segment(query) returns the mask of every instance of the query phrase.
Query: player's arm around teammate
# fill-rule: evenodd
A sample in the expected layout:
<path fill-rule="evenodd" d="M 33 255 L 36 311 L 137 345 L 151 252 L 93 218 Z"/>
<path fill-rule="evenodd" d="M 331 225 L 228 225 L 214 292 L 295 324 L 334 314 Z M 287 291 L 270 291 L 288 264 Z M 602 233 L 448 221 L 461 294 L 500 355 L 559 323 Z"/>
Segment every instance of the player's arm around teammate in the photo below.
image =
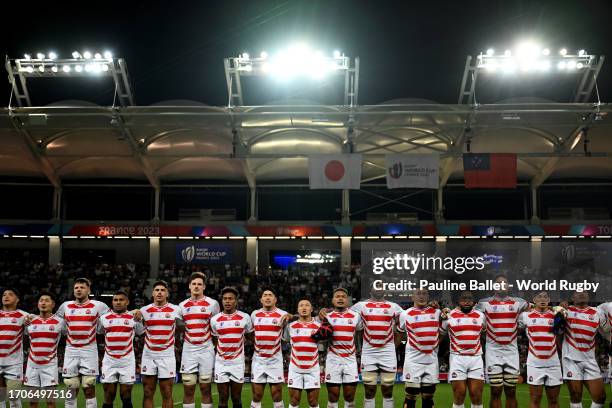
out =
<path fill-rule="evenodd" d="M 0 312 L 0 405 L 4 408 L 6 399 L 8 399 L 10 408 L 21 408 L 21 400 L 11 395 L 20 389 L 23 377 L 23 339 L 24 327 L 29 316 L 26 312 L 16 309 L 20 299 L 19 291 L 14 288 L 5 288 L 2 293 L 2 309 Z"/>

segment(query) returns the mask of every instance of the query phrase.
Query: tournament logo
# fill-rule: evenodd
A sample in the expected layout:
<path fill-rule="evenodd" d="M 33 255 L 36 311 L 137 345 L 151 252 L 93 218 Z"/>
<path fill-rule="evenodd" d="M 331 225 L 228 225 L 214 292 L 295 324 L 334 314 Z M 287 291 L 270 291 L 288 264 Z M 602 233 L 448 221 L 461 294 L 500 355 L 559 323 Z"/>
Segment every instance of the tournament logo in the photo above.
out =
<path fill-rule="evenodd" d="M 453 372 L 451 376 L 453 378 L 457 378 L 457 373 L 455 372 Z"/>
<path fill-rule="evenodd" d="M 145 366 L 146 367 L 142 367 L 142 372 L 146 372 L 147 371 L 147 367 Z"/>
<path fill-rule="evenodd" d="M 405 377 L 406 379 L 410 379 L 410 373 L 406 373 Z"/>
<path fill-rule="evenodd" d="M 529 382 L 533 382 L 533 376 L 529 376 Z"/>
<path fill-rule="evenodd" d="M 189 263 L 191 263 L 195 257 L 195 246 L 193 245 L 189 245 L 191 246 L 188 246 L 182 250 L 181 251 L 181 256 L 184 262 Z"/>
<path fill-rule="evenodd" d="M 331 374 L 327 374 L 326 376 L 326 380 L 331 380 Z"/>
<path fill-rule="evenodd" d="M 293 384 L 293 379 L 289 379 L 288 384 L 291 385 Z"/>
<path fill-rule="evenodd" d="M 391 178 L 397 179 L 401 177 L 403 173 L 403 169 L 402 164 L 401 162 L 397 162 L 388 168 L 388 171 Z"/>
<path fill-rule="evenodd" d="M 573 374 L 570 370 L 567 374 L 567 377 L 570 378 L 574 375 Z"/>

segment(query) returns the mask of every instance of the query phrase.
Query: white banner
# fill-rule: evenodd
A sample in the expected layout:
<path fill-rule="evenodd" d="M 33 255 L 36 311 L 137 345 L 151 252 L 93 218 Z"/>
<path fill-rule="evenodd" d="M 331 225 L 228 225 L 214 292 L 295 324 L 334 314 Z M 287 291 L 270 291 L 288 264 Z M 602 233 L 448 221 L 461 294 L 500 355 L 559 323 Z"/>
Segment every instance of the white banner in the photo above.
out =
<path fill-rule="evenodd" d="M 439 154 L 433 154 L 423 155 L 417 154 L 393 154 L 385 156 L 385 160 L 387 187 L 390 189 L 399 188 L 426 188 L 437 189 L 439 186 Z"/>
<path fill-rule="evenodd" d="M 333 154 L 331 155 L 315 155 L 309 157 L 309 181 L 311 189 L 360 189 L 362 156 L 357 154 Z"/>

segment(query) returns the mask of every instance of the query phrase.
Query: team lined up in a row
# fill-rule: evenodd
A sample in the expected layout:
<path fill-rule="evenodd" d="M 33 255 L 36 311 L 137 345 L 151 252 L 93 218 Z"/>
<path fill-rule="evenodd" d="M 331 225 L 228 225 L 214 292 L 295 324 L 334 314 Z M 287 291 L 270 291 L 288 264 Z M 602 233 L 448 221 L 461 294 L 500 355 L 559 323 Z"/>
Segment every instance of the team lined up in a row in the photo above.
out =
<path fill-rule="evenodd" d="M 154 283 L 152 304 L 135 311 L 128 311 L 127 295 L 119 291 L 113 298 L 111 310 L 101 302 L 89 299 L 90 283 L 85 279 L 76 279 L 74 285 L 75 300 L 63 303 L 53 315 L 54 303 L 51 295 L 43 294 L 38 298 L 39 316 L 33 316 L 17 309 L 18 292 L 8 289 L 3 292 L 3 309 L 0 313 L 0 374 L 10 389 L 21 385 L 23 366 L 22 338 L 24 333 L 31 338 L 24 384 L 31 387 L 55 387 L 58 380 L 57 346 L 61 335 L 67 335 L 62 375 L 65 383 L 71 389 L 83 387 L 88 408 L 96 407 L 95 384 L 98 368 L 96 332 L 105 333 L 105 347 L 101 379 L 105 389 L 104 407 L 112 407 L 118 383 L 123 407 L 131 407 L 131 385 L 135 382 L 136 368 L 133 346 L 134 335 L 146 335 L 141 365 L 145 407 L 152 407 L 154 390 L 159 382 L 164 407 L 172 407 L 172 384 L 176 374 L 174 347 L 176 322 L 185 327 L 181 371 L 184 388 L 183 407 L 194 408 L 195 387 L 199 383 L 204 408 L 212 407 L 211 382 L 217 383 L 220 407 L 226 407 L 230 398 L 234 407 L 241 406 L 241 392 L 245 368 L 244 344 L 246 337 L 254 336 L 255 352 L 252 361 L 253 408 L 260 408 L 266 383 L 270 385 L 274 408 L 283 407 L 282 388 L 284 381 L 281 340 L 292 343 L 288 382 L 292 407 L 298 407 L 301 390 L 306 390 L 310 406 L 317 407 L 320 384 L 318 341 L 329 341 L 325 372 L 330 407 L 337 407 L 341 387 L 347 407 L 354 407 L 354 395 L 359 378 L 354 335 L 362 332 L 361 373 L 365 389 L 364 408 L 373 408 L 379 378 L 385 408 L 394 406 L 392 392 L 397 370 L 394 336 L 398 331 L 406 334 L 406 352 L 403 374 L 406 385 L 405 406 L 413 408 L 421 395 L 423 408 L 431 408 L 439 373 L 437 351 L 441 334 L 449 333 L 450 341 L 450 362 L 449 379 L 453 386 L 455 408 L 462 407 L 467 389 L 474 407 L 481 407 L 484 370 L 480 332 L 487 331 L 486 368 L 492 392 L 492 406 L 501 400 L 502 389 L 506 394 L 506 407 L 517 406 L 514 392 L 519 372 L 517 337 L 519 326 L 526 329 L 529 342 L 527 373 L 532 401 L 538 404 L 545 388 L 550 406 L 556 406 L 562 378 L 568 380 L 573 408 L 578 407 L 584 382 L 591 393 L 594 408 L 604 406 L 603 385 L 594 352 L 596 331 L 607 333 L 610 303 L 597 308 L 589 307 L 586 293 L 575 294 L 573 306 L 552 313 L 547 294 L 541 293 L 534 298 L 535 307 L 529 310 L 526 302 L 500 291 L 476 304 L 471 293 L 462 293 L 456 310 L 442 310 L 430 304 L 427 291 L 417 291 L 413 294 L 414 306 L 404 310 L 398 305 L 385 300 L 380 292 L 373 292 L 371 298 L 350 307 L 348 292 L 341 288 L 335 290 L 332 298 L 333 310 L 322 309 L 317 319 L 312 317 L 313 308 L 308 300 L 300 300 L 296 317 L 277 308 L 274 289 L 263 289 L 261 297 L 262 308 L 249 315 L 237 310 L 238 291 L 229 287 L 222 291 L 222 311 L 218 302 L 204 295 L 205 275 L 196 272 L 189 279 L 190 298 L 177 305 L 168 304 L 168 285 L 162 281 Z M 563 331 L 563 377 L 557 351 L 555 331 Z M 77 406 L 75 398 L 65 401 L 68 408 Z M 19 401 L 11 400 L 12 406 L 19 406 Z"/>

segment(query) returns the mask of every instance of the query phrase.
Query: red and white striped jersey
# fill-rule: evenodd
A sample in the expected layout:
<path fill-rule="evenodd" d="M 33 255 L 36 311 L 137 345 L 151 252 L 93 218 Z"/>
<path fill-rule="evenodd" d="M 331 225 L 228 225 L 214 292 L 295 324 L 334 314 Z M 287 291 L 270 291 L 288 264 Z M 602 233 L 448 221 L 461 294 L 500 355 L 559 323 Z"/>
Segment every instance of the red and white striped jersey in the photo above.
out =
<path fill-rule="evenodd" d="M 0 366 L 5 366 L 23 363 L 23 343 L 24 323 L 27 313 L 21 310 L 8 311 L 0 310 Z"/>
<path fill-rule="evenodd" d="M 357 330 L 362 330 L 363 326 L 361 317 L 357 312 L 347 309 L 343 311 L 332 311 L 326 317 L 333 329 L 332 338 L 328 350 L 330 352 L 341 358 L 346 358 L 355 359 L 356 348 L 355 345 L 355 335 Z"/>
<path fill-rule="evenodd" d="M 133 356 L 133 344 L 134 334 L 141 335 L 144 333 L 144 327 L 142 323 L 135 320 L 133 315 L 127 312 L 123 313 L 116 313 L 112 311 L 100 317 L 99 327 L 105 336 L 105 354 L 110 357 L 117 359 L 127 356 Z"/>
<path fill-rule="evenodd" d="M 281 347 L 282 329 L 282 319 L 288 312 L 276 308 L 270 311 L 263 309 L 263 308 L 252 312 L 251 319 L 253 323 L 255 338 L 255 352 L 256 356 L 269 359 L 269 358 L 282 357 Z"/>
<path fill-rule="evenodd" d="M 583 309 L 578 308 L 574 306 L 570 306 L 567 310 L 567 321 L 562 350 L 563 357 L 576 361 L 587 361 L 596 359 L 595 352 L 596 336 L 598 329 L 604 330 L 607 328 L 608 318 L 597 308 L 588 306 Z"/>
<path fill-rule="evenodd" d="M 442 321 L 441 329 L 443 333 L 449 332 L 450 342 L 450 349 L 452 354 L 467 355 L 482 355 L 481 333 L 485 326 L 485 318 L 483 313 L 474 309 L 468 313 L 464 313 L 458 308 L 451 310 L 447 319 Z"/>
<path fill-rule="evenodd" d="M 237 364 L 244 362 L 245 357 L 244 352 L 245 334 L 253 332 L 253 324 L 249 315 L 241 311 L 236 311 L 230 315 L 223 312 L 216 315 L 211 319 L 211 327 L 212 335 L 217 337 L 217 358 Z"/>
<path fill-rule="evenodd" d="M 310 337 L 318 330 L 321 324 L 314 319 L 308 322 L 296 321 L 292 322 L 285 328 L 284 339 L 290 341 L 291 347 L 291 352 L 290 367 L 297 372 L 304 372 L 319 371 L 319 362 L 318 343 Z"/>
<path fill-rule="evenodd" d="M 608 303 L 603 303 L 601 304 L 597 307 L 600 313 L 606 316 L 608 320 L 608 327 L 612 326 L 612 302 L 606 302 Z"/>
<path fill-rule="evenodd" d="M 520 328 L 524 328 L 528 337 L 529 349 L 527 360 L 527 364 L 536 367 L 544 367 L 557 366 L 560 364 L 557 351 L 556 341 L 556 337 L 553 331 L 554 317 L 554 313 L 550 311 L 541 312 L 535 310 L 521 313 L 518 323 Z"/>
<path fill-rule="evenodd" d="M 57 310 L 56 315 L 65 320 L 67 328 L 67 346 L 82 348 L 88 346 L 92 348 L 96 348 L 96 332 L 99 317 L 106 313 L 110 310 L 107 305 L 101 302 L 94 300 L 88 300 L 84 303 L 80 304 L 73 301 L 65 301 Z"/>
<path fill-rule="evenodd" d="M 66 325 L 64 320 L 55 315 L 53 315 L 47 318 L 43 318 L 39 316 L 34 317 L 30 324 L 26 329 L 26 333 L 30 339 L 30 347 L 28 355 L 29 360 L 39 365 L 46 365 L 50 363 L 57 363 L 57 349 L 61 336 L 66 333 Z"/>
<path fill-rule="evenodd" d="M 154 304 L 150 304 L 140 309 L 143 316 L 145 331 L 145 338 L 144 353 L 161 357 L 174 357 L 175 330 L 176 326 L 176 320 L 181 319 L 180 308 L 176 305 L 168 303 L 160 307 Z"/>
<path fill-rule="evenodd" d="M 441 311 L 436 308 L 426 306 L 425 308 L 413 307 L 409 308 L 401 313 L 399 319 L 399 330 L 406 333 L 407 340 L 406 345 L 405 358 L 409 361 L 421 364 L 430 364 L 437 361 L 437 352 L 439 341 L 440 319 Z"/>
<path fill-rule="evenodd" d="M 351 307 L 352 310 L 360 314 L 363 322 L 364 330 L 363 334 L 364 346 L 368 346 L 376 348 L 384 347 L 385 345 L 393 343 L 394 337 L 393 331 L 395 318 L 404 310 L 394 302 L 384 301 L 367 300 L 359 302 Z"/>
<path fill-rule="evenodd" d="M 210 326 L 210 321 L 212 317 L 220 312 L 219 302 L 209 297 L 204 296 L 202 299 L 187 299 L 180 303 L 179 306 L 185 326 L 184 338 L 186 343 L 195 346 L 206 348 L 212 346 Z"/>
<path fill-rule="evenodd" d="M 491 297 L 480 300 L 475 309 L 483 312 L 486 318 L 487 342 L 487 348 L 492 348 L 497 349 L 501 348 L 517 350 L 518 320 L 519 315 L 528 308 L 528 303 L 524 300 L 520 298 L 508 297 L 502 298 Z"/>

